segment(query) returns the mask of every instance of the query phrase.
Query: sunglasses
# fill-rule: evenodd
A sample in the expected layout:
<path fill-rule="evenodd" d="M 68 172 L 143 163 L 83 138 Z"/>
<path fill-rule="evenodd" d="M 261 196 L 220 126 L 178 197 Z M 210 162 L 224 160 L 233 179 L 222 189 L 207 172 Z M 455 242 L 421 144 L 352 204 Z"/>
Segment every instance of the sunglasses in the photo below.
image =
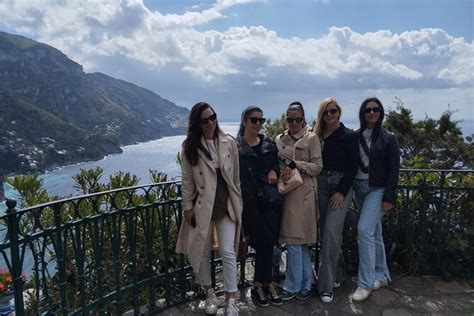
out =
<path fill-rule="evenodd" d="M 217 116 L 217 114 L 215 113 L 206 118 L 201 119 L 200 121 L 201 125 L 207 125 L 210 121 L 214 122 L 216 120 Z"/>
<path fill-rule="evenodd" d="M 365 114 L 368 114 L 373 112 L 374 113 L 379 113 L 381 111 L 380 107 L 376 107 L 372 108 L 365 108 L 364 111 Z"/>
<path fill-rule="evenodd" d="M 287 117 L 286 120 L 287 123 L 292 124 L 298 123 L 298 124 L 302 122 L 303 122 L 304 118 L 303 117 L 293 118 Z"/>
<path fill-rule="evenodd" d="M 337 113 L 338 111 L 338 109 L 331 109 L 327 110 L 323 112 L 323 116 L 326 116 L 330 114 L 333 115 Z"/>
<path fill-rule="evenodd" d="M 263 125 L 265 123 L 266 119 L 266 118 L 249 117 L 248 116 L 248 121 L 249 119 L 251 123 L 254 124 L 260 123 L 260 125 Z"/>

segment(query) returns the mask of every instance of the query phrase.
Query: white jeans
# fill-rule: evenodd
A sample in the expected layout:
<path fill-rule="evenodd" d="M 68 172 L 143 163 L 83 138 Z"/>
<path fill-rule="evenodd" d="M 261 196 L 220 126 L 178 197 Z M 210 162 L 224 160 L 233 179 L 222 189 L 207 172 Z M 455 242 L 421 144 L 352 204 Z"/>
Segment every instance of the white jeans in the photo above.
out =
<path fill-rule="evenodd" d="M 234 239 L 235 241 L 236 224 L 227 215 L 220 220 L 211 222 L 206 240 L 206 244 L 203 257 L 199 268 L 198 277 L 200 285 L 204 287 L 212 284 L 211 275 L 211 267 L 210 263 L 211 253 L 211 237 L 214 225 L 215 225 L 217 233 L 219 248 L 219 252 L 222 259 L 223 271 L 224 291 L 229 292 L 237 292 L 237 264 Z"/>

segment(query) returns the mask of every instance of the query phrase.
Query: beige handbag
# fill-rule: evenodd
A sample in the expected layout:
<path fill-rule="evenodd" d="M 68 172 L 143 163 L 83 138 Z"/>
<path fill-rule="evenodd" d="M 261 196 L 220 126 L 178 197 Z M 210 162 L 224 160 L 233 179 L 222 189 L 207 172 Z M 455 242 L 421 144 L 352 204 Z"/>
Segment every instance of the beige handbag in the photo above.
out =
<path fill-rule="evenodd" d="M 290 179 L 285 184 L 283 181 L 280 176 L 277 184 L 278 190 L 280 194 L 284 195 L 302 185 L 303 183 L 303 179 L 298 169 L 295 167 L 296 168 L 292 169 L 292 173 Z M 295 155 L 296 145 L 293 152 L 293 162 L 295 158 Z"/>
<path fill-rule="evenodd" d="M 302 185 L 303 183 L 303 179 L 298 169 L 294 168 L 291 175 L 290 179 L 285 184 L 281 178 L 278 181 L 278 190 L 280 194 L 284 195 Z"/>

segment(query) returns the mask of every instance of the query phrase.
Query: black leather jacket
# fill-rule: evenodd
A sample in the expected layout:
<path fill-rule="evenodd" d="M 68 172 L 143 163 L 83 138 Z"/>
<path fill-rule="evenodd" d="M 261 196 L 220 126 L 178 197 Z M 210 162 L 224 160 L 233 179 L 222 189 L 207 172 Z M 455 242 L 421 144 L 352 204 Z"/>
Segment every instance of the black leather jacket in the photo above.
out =
<path fill-rule="evenodd" d="M 274 141 L 262 135 L 259 135 L 262 146 L 261 148 L 262 154 L 260 158 L 247 143 L 243 137 L 239 135 L 236 139 L 239 151 L 240 165 L 240 174 L 243 204 L 242 222 L 244 231 L 246 235 L 251 235 L 250 244 L 253 248 L 257 249 L 266 243 L 273 244 L 278 241 L 280 228 L 281 216 L 281 212 L 280 208 L 268 208 L 264 207 L 258 202 L 257 193 L 262 191 L 263 182 L 267 182 L 267 175 L 270 170 L 274 170 L 279 175 L 279 164 L 277 156 L 277 148 Z"/>
<path fill-rule="evenodd" d="M 372 141 L 370 148 L 369 163 L 369 187 L 384 187 L 385 191 L 383 201 L 395 204 L 398 183 L 400 164 L 400 154 L 399 145 L 396 136 L 383 128 L 381 128 L 379 134 L 376 139 Z"/>

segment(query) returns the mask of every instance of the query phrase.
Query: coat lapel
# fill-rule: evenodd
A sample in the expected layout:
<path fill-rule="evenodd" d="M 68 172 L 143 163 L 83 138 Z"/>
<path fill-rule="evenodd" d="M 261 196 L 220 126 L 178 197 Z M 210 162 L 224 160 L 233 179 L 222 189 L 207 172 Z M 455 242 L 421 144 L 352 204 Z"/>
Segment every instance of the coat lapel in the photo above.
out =
<path fill-rule="evenodd" d="M 219 134 L 218 136 L 219 142 L 218 150 L 219 158 L 219 163 L 221 171 L 224 172 L 224 168 L 226 160 L 228 159 L 227 155 L 229 151 L 227 148 L 228 144 L 227 138 L 224 136 Z"/>

